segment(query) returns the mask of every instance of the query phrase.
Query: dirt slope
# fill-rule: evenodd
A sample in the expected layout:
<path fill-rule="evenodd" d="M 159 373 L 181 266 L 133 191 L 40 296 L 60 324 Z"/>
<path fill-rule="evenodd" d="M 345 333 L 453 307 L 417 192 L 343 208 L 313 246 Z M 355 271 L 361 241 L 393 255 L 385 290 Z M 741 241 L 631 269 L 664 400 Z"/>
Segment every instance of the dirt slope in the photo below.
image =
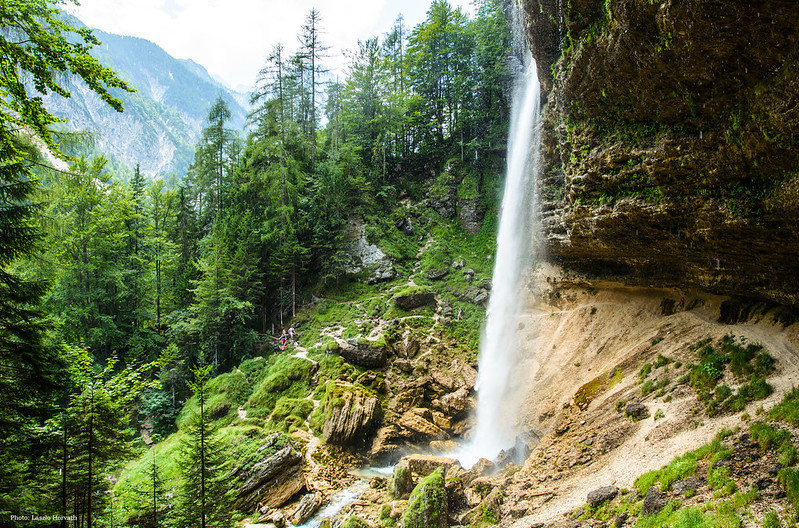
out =
<path fill-rule="evenodd" d="M 799 381 L 799 325 L 784 326 L 775 321 L 775 311 L 758 312 L 745 321 L 734 324 L 719 324 L 723 303 L 728 299 L 696 292 L 648 288 L 632 288 L 610 283 L 588 283 L 563 276 L 557 268 L 540 269 L 530 281 L 530 301 L 519 323 L 525 350 L 517 383 L 526 389 L 521 426 L 538 434 L 543 439 L 523 468 L 507 482 L 503 525 L 532 526 L 540 522 L 550 522 L 584 504 L 589 491 L 608 484 L 631 489 L 636 476 L 668 463 L 671 459 L 710 440 L 720 428 L 746 425 L 742 418 L 755 417 L 761 407 L 768 409 Z M 734 335 L 738 341 L 761 344 L 776 361 L 776 370 L 768 379 L 775 392 L 765 400 L 750 403 L 744 411 L 710 418 L 704 414 L 704 406 L 689 385 L 677 383 L 697 354 L 689 347 L 702 339 L 712 338 L 714 342 L 726 335 Z M 638 372 L 645 363 L 654 363 L 659 354 L 684 364 L 677 369 L 675 362 L 654 370 L 650 378 L 669 381 L 663 392 L 642 395 Z M 618 402 L 639 402 L 647 406 L 649 417 L 636 422 L 617 409 Z M 739 383 L 728 372 L 722 381 L 734 390 Z M 681 297 L 685 299 L 686 311 L 673 311 Z M 663 418 L 653 419 L 660 409 Z"/>

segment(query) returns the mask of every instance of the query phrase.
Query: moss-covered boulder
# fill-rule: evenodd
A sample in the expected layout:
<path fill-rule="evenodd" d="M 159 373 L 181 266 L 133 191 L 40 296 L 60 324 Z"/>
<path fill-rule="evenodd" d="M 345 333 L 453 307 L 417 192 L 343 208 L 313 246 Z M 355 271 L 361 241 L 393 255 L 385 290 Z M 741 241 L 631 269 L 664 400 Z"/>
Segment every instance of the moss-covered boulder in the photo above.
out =
<path fill-rule="evenodd" d="M 435 304 L 435 295 L 433 291 L 425 287 L 413 286 L 404 289 L 400 291 L 393 297 L 393 301 L 396 306 L 404 310 L 409 310 L 428 305 Z"/>
<path fill-rule="evenodd" d="M 408 528 L 447 528 L 448 506 L 443 469 L 439 468 L 435 471 L 420 481 L 411 494 L 408 509 L 403 518 L 403 527 Z"/>

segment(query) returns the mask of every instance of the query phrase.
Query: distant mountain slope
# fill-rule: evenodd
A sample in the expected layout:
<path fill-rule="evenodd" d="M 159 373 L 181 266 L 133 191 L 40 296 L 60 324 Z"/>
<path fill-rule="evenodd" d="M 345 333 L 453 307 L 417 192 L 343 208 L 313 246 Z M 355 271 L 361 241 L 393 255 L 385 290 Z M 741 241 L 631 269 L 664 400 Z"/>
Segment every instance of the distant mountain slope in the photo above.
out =
<path fill-rule="evenodd" d="M 95 132 L 97 149 L 109 155 L 131 168 L 139 162 L 142 172 L 149 176 L 184 173 L 193 159 L 194 146 L 199 135 L 211 104 L 220 93 L 229 106 L 232 115 L 230 128 L 243 129 L 246 110 L 239 101 L 246 101 L 246 95 L 233 92 L 212 78 L 204 67 L 190 60 L 175 59 L 154 43 L 137 37 L 126 37 L 95 30 L 95 34 L 103 43 L 92 52 L 102 63 L 116 71 L 138 91 L 134 93 L 116 93 L 125 105 L 125 112 L 120 114 L 111 109 L 84 85 L 70 84 L 71 98 L 45 97 L 47 106 L 57 115 L 68 119 L 70 129 Z"/>

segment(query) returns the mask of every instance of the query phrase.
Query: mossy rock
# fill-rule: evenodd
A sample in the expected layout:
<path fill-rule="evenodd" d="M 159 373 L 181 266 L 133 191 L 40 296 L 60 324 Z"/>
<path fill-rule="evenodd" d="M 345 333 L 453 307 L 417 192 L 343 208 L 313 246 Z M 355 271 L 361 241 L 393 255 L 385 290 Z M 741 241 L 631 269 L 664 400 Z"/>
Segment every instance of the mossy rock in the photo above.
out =
<path fill-rule="evenodd" d="M 443 469 L 439 468 L 420 481 L 411 494 L 408 509 L 403 518 L 403 527 L 408 528 L 447 528 L 448 506 Z"/>
<path fill-rule="evenodd" d="M 393 298 L 394 304 L 401 309 L 406 310 L 410 310 L 433 304 L 435 303 L 435 293 L 428 288 L 416 286 L 405 288 L 397 293 Z"/>

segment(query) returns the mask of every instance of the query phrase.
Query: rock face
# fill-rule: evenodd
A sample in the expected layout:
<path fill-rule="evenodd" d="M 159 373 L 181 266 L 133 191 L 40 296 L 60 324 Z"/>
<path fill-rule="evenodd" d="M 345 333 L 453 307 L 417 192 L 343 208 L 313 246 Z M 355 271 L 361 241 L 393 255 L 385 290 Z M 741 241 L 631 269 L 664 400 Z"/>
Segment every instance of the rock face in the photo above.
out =
<path fill-rule="evenodd" d="M 359 446 L 366 443 L 369 437 L 379 424 L 382 414 L 381 406 L 376 398 L 351 385 L 337 384 L 336 389 L 337 397 L 327 400 L 327 406 L 325 410 L 325 420 L 323 428 L 323 440 L 327 443 L 342 446 Z"/>
<path fill-rule="evenodd" d="M 753 3 L 708 2 L 704 0 L 572 0 L 524 0 L 529 38 L 547 100 L 544 114 L 541 195 L 547 254 L 561 264 L 590 276 L 648 285 L 698 287 L 723 294 L 763 298 L 799 307 L 799 284 L 794 279 L 799 268 L 799 226 L 795 221 L 799 207 L 799 11 L 793 2 L 775 0 Z"/>
<path fill-rule="evenodd" d="M 370 284 L 393 279 L 396 274 L 391 259 L 377 246 L 368 242 L 362 225 L 349 228 L 358 235 L 355 240 L 346 245 L 345 249 L 348 259 L 343 269 L 350 275 L 357 275 L 366 274 L 365 281 Z"/>
<path fill-rule="evenodd" d="M 290 498 L 302 489 L 305 483 L 302 471 L 303 458 L 301 453 L 291 446 L 287 446 L 260 462 L 254 465 L 238 492 L 238 503 L 244 509 L 253 510 L 257 508 L 260 503 L 270 508 L 276 508 L 281 506 Z"/>

